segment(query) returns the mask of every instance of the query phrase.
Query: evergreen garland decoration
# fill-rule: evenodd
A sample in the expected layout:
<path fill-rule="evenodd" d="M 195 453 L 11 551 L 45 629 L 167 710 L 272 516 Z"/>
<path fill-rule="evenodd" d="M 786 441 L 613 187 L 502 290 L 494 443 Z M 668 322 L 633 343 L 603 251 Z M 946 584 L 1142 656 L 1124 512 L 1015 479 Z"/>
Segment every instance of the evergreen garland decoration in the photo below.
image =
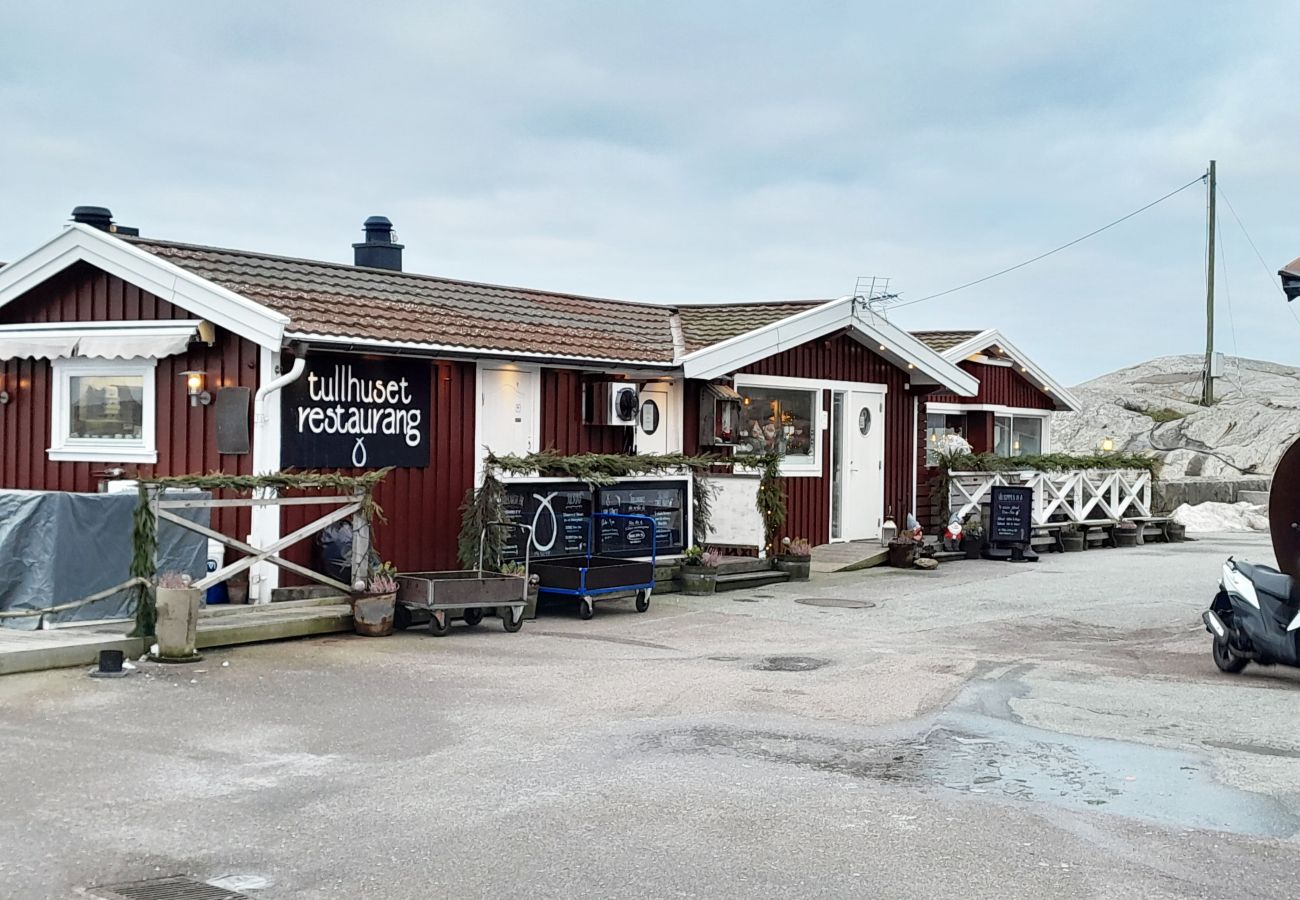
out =
<path fill-rule="evenodd" d="M 185 488 L 204 491 L 232 491 L 242 493 L 264 490 L 275 492 L 301 490 L 353 495 L 361 493 L 361 513 L 367 521 L 386 521 L 373 495 L 374 489 L 391 472 L 392 466 L 353 476 L 327 472 L 287 470 L 264 475 L 228 475 L 219 472 L 202 475 L 163 476 L 139 480 L 137 505 L 133 513 L 132 557 L 129 574 L 147 581 L 133 588 L 136 603 L 134 628 L 130 636 L 149 637 L 154 635 L 157 617 L 153 586 L 156 576 L 157 535 L 152 507 L 152 497 L 168 488 Z"/>
<path fill-rule="evenodd" d="M 659 454 L 608 454 L 590 453 L 563 455 L 554 449 L 524 455 L 487 453 L 484 462 L 482 483 L 477 490 L 471 489 L 461 507 L 462 523 L 458 539 L 458 559 L 467 570 L 478 565 L 480 535 L 488 523 L 502 521 L 505 486 L 500 478 L 539 475 L 550 478 L 580 481 L 592 486 L 608 486 L 620 478 L 671 473 L 685 469 L 692 474 L 694 503 L 691 523 L 698 544 L 707 534 L 710 522 L 712 492 L 705 479 L 711 469 L 721 464 L 761 470 L 758 506 L 769 542 L 786 518 L 785 495 L 779 480 L 780 453 L 726 457 L 713 455 Z M 503 535 L 501 529 L 488 528 L 484 540 L 483 556 L 485 568 L 499 568 Z"/>

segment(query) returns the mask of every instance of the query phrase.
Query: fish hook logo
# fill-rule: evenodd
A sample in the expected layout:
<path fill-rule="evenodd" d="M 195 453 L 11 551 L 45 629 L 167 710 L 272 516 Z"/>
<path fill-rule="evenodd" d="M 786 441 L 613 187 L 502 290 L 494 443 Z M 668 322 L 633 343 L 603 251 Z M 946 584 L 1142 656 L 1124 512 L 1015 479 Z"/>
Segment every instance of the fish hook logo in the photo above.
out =
<path fill-rule="evenodd" d="M 364 437 L 358 437 L 352 452 L 352 460 L 354 467 L 361 468 L 366 465 L 367 457 L 367 453 L 364 441 Z"/>
<path fill-rule="evenodd" d="M 533 525 L 532 538 L 535 549 L 540 552 L 550 551 L 559 536 L 559 524 L 551 502 L 558 492 L 552 492 L 546 495 L 534 494 L 533 497 L 540 502 L 533 519 Z M 541 544 L 537 537 L 540 532 L 539 523 L 544 512 L 550 517 L 550 536 L 545 545 Z"/>

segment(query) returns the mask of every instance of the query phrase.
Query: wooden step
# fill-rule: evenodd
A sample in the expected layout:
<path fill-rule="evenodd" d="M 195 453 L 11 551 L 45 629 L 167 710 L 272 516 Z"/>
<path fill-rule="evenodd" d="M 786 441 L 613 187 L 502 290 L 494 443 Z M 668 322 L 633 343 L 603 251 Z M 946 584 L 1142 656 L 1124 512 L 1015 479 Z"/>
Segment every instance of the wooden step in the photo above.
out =
<path fill-rule="evenodd" d="M 722 592 L 748 589 L 786 582 L 790 579 L 788 573 L 769 569 L 765 571 L 734 573 L 736 574 L 720 574 L 716 580 L 716 592 Z"/>
<path fill-rule="evenodd" d="M 771 561 L 752 557 L 723 557 L 718 566 L 719 575 L 724 575 L 772 571 Z"/>
<path fill-rule="evenodd" d="M 220 604 L 206 605 L 200 609 L 200 619 L 277 610 L 300 609 L 347 604 L 348 598 L 336 594 L 294 600 L 276 601 L 270 604 Z"/>
<path fill-rule="evenodd" d="M 284 608 L 288 602 L 259 607 L 245 607 L 242 615 L 225 615 L 201 618 L 198 625 L 197 644 L 199 648 L 223 646 L 339 632 L 352 631 L 352 613 L 350 605 L 339 603 L 323 606 Z"/>

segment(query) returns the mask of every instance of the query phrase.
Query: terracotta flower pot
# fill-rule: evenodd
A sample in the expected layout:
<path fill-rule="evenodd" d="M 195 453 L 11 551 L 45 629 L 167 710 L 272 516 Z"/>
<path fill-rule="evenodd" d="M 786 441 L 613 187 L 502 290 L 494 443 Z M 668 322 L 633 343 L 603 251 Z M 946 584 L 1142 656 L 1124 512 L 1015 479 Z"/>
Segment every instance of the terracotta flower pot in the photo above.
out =
<path fill-rule="evenodd" d="M 394 629 L 396 592 L 379 594 L 355 594 L 352 599 L 354 632 L 360 635 L 369 636 L 388 636 Z"/>
<path fill-rule="evenodd" d="M 678 577 L 685 595 L 702 596 L 714 594 L 716 587 L 716 568 L 683 566 Z"/>
<path fill-rule="evenodd" d="M 158 648 L 157 658 L 166 661 L 185 661 L 199 658 L 196 647 L 197 622 L 204 591 L 192 588 L 156 588 L 155 593 L 157 619 L 155 630 Z"/>
<path fill-rule="evenodd" d="M 778 556 L 773 559 L 774 569 L 788 573 L 791 581 L 806 581 L 810 579 L 811 563 L 811 558 L 807 556 Z"/>

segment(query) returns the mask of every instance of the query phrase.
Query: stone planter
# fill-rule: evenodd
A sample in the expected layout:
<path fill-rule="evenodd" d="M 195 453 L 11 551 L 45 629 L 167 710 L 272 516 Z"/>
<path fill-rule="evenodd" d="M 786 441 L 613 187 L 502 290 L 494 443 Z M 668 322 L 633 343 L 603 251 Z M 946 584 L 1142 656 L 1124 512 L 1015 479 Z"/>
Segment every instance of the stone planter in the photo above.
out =
<path fill-rule="evenodd" d="M 775 570 L 786 572 L 792 581 L 806 581 L 810 579 L 811 563 L 811 558 L 807 556 L 777 556 L 772 559 Z"/>
<path fill-rule="evenodd" d="M 1138 543 L 1138 530 L 1135 528 L 1130 528 L 1116 527 L 1112 532 L 1113 542 L 1117 548 L 1127 548 L 1136 547 Z"/>
<path fill-rule="evenodd" d="M 701 596 L 710 595 L 715 592 L 717 574 L 716 569 L 702 566 L 683 566 L 678 576 L 684 594 L 692 596 Z"/>
<path fill-rule="evenodd" d="M 966 559 L 971 560 L 980 559 L 985 547 L 985 542 L 982 535 L 978 537 L 963 537 L 961 547 L 965 554 Z"/>
<path fill-rule="evenodd" d="M 1063 531 L 1061 534 L 1061 541 L 1064 552 L 1079 552 L 1085 550 L 1086 538 L 1084 533 L 1080 531 Z"/>
<path fill-rule="evenodd" d="M 888 547 L 889 562 L 890 566 L 900 568 L 910 568 L 914 565 L 917 549 L 915 542 L 909 540 L 891 542 Z"/>
<path fill-rule="evenodd" d="M 201 658 L 196 649 L 197 622 L 204 592 L 194 588 L 155 588 L 155 597 L 157 620 L 155 628 L 158 649 L 155 659 L 167 662 L 179 662 L 194 661 Z"/>
<path fill-rule="evenodd" d="M 356 594 L 352 598 L 354 633 L 366 636 L 388 636 L 394 629 L 396 592 L 378 594 Z"/>

